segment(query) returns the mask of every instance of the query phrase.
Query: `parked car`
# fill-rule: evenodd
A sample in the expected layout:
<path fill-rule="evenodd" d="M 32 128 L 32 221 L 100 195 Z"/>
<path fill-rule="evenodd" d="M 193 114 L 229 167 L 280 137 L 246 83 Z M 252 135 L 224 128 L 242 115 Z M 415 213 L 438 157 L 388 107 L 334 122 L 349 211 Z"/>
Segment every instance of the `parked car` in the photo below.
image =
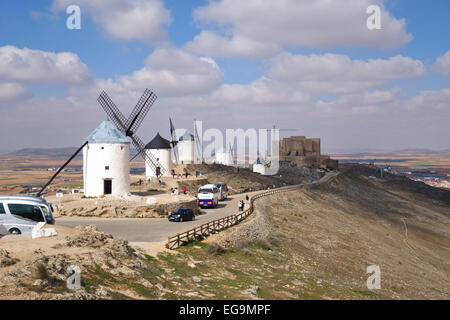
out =
<path fill-rule="evenodd" d="M 195 220 L 195 215 L 192 209 L 182 208 L 180 208 L 176 210 L 169 215 L 168 220 L 171 221 L 176 222 L 191 221 Z"/>
<path fill-rule="evenodd" d="M 25 196 L 0 196 L 0 234 L 30 234 L 34 226 L 40 222 L 44 222 L 48 224 L 54 224 L 54 221 L 52 213 L 53 207 L 44 199 L 39 197 Z"/>
<path fill-rule="evenodd" d="M 198 199 L 198 206 L 202 208 L 209 207 L 215 207 L 218 205 L 219 197 L 219 191 L 217 187 L 213 184 L 208 184 L 199 188 L 197 197 Z"/>

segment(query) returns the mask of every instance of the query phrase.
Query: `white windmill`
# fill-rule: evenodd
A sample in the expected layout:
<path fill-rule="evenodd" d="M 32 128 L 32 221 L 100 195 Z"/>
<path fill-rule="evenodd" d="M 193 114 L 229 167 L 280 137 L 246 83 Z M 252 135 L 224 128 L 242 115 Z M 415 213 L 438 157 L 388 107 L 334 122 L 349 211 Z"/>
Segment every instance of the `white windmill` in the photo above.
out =
<path fill-rule="evenodd" d="M 83 164 L 84 192 L 86 197 L 94 197 L 111 194 L 114 195 L 125 195 L 130 193 L 130 141 L 110 120 L 105 120 L 95 129 L 87 139 L 88 144 L 83 149 Z"/>

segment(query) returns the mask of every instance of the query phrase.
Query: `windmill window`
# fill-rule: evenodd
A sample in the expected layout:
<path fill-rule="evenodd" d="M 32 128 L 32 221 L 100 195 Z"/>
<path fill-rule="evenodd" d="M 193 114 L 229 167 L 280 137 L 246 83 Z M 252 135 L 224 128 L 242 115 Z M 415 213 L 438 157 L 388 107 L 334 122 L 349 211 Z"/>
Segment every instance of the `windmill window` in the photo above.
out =
<path fill-rule="evenodd" d="M 105 166 L 105 170 L 109 170 L 109 166 Z"/>
<path fill-rule="evenodd" d="M 125 149 L 123 148 L 125 147 L 121 146 L 121 150 Z"/>
<path fill-rule="evenodd" d="M 101 150 L 104 150 L 104 147 L 101 147 Z"/>

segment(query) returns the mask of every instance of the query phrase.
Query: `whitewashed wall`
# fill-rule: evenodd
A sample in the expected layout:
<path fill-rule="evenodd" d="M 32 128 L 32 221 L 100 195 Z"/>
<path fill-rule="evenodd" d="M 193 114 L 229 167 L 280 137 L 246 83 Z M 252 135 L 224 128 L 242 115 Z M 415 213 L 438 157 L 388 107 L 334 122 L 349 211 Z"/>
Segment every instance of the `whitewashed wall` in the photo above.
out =
<path fill-rule="evenodd" d="M 147 153 L 151 153 L 155 159 L 159 159 L 159 164 L 163 167 L 165 171 L 162 176 L 171 176 L 172 161 L 171 158 L 171 149 L 148 149 L 144 151 Z M 156 177 L 156 173 L 146 162 L 146 176 L 149 177 Z"/>
<path fill-rule="evenodd" d="M 130 144 L 105 144 L 91 143 L 83 148 L 83 165 L 84 187 L 85 196 L 94 197 L 103 195 L 104 191 L 104 179 L 112 179 L 112 195 L 125 195 L 130 193 Z M 104 169 L 109 165 L 109 170 Z"/>

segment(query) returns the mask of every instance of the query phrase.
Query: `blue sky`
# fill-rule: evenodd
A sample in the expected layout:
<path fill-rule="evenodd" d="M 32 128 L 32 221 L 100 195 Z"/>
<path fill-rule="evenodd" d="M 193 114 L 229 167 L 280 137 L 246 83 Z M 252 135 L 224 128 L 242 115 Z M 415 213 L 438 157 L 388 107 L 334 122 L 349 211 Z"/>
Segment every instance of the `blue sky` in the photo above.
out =
<path fill-rule="evenodd" d="M 28 49 L 54 53 L 71 52 L 86 68 L 86 74 L 79 74 L 83 80 L 71 84 L 67 79 L 48 79 L 42 75 L 29 79 L 25 76 L 0 76 L 0 91 L 2 81 L 20 92 L 13 98 L 0 98 L 0 109 L 13 125 L 20 123 L 19 105 L 30 104 L 34 106 L 21 112 L 37 112 L 36 122 L 24 121 L 25 133 L 14 141 L 1 141 L 0 150 L 9 150 L 15 147 L 76 145 L 104 115 L 93 109 L 91 119 L 81 126 L 84 132 L 70 134 L 68 118 L 77 118 L 63 108 L 76 100 L 80 104 L 96 106 L 95 92 L 105 86 L 121 101 L 136 101 L 141 90 L 147 85 L 159 88 L 160 105 L 155 105 L 154 123 L 148 123 L 142 134 L 149 138 L 157 131 L 167 131 L 163 124 L 168 114 L 176 118 L 181 126 L 190 127 L 193 117 L 211 119 L 207 126 L 222 128 L 239 127 L 297 126 L 301 135 L 322 137 L 326 149 L 355 149 L 368 147 L 392 149 L 406 147 L 450 148 L 448 129 L 442 128 L 449 119 L 450 78 L 445 60 L 437 67 L 437 60 L 450 50 L 448 37 L 450 2 L 443 0 L 426 0 L 360 1 L 383 6 L 382 19 L 389 15 L 389 19 L 373 42 L 364 39 L 364 34 L 372 35 L 361 22 L 369 15 L 351 5 L 313 10 L 311 22 L 302 13 L 304 0 L 296 1 L 286 0 L 280 1 L 279 15 L 260 16 L 259 7 L 274 5 L 267 1 L 258 7 L 257 1 L 249 1 L 244 5 L 234 0 L 203 1 L 153 0 L 112 1 L 107 4 L 103 1 L 30 0 L 0 1 L 0 47 L 12 46 L 20 50 Z M 64 9 L 69 3 L 80 5 L 82 30 L 67 30 L 66 25 L 67 14 Z M 408 59 L 397 64 L 392 61 L 386 66 L 393 75 L 376 74 L 379 65 L 368 63 L 372 60 L 388 61 L 398 55 Z M 341 56 L 349 58 L 349 75 L 336 73 L 332 60 Z M 154 14 L 159 17 L 168 15 L 156 26 L 131 16 L 137 12 Z M 55 124 L 54 130 L 61 130 L 60 137 L 54 137 L 44 116 L 50 112 L 62 128 Z M 292 63 L 293 74 L 288 77 L 275 70 L 281 70 L 281 62 Z M 367 70 L 374 70 L 372 75 L 358 75 L 358 61 L 367 63 Z M 331 62 L 329 69 L 314 63 L 313 57 Z M 37 128 L 44 131 L 41 138 L 29 139 L 30 133 Z M 297 24 L 288 29 L 283 25 L 283 14 Z M 174 83 L 173 78 L 180 79 L 180 72 L 194 83 Z M 327 22 L 325 14 L 334 15 L 339 23 L 332 26 Z M 124 31 L 114 27 L 114 18 L 122 19 Z M 168 33 L 160 40 L 149 28 Z M 384 96 L 369 105 L 365 105 L 371 95 Z M 373 118 L 389 118 L 393 122 L 373 122 Z M 422 119 L 427 125 L 418 129 L 417 119 Z M 396 22 L 405 19 L 406 25 L 398 29 Z M 299 6 L 283 12 L 282 5 Z M 187 65 L 173 67 L 176 59 Z M 268 26 L 267 38 L 259 29 Z M 64 77 L 64 70 L 57 70 L 57 77 Z M 131 84 L 135 85 L 137 91 L 128 93 Z M 298 20 L 288 15 L 299 11 Z M 402 123 L 400 128 L 392 129 L 395 123 Z M 353 22 L 346 17 L 358 17 Z M 347 82 L 338 80 L 348 76 Z M 162 55 L 154 54 L 162 49 Z M 320 85 L 328 81 L 326 88 Z M 427 123 L 435 123 L 435 129 Z"/>

